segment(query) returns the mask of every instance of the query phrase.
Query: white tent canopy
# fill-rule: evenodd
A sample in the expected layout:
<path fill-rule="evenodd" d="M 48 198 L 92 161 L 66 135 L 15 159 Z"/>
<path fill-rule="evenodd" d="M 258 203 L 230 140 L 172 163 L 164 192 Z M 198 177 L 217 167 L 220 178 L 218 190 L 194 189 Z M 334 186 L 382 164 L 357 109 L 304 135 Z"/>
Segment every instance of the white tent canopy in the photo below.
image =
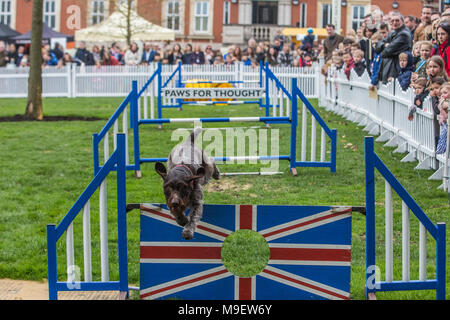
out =
<path fill-rule="evenodd" d="M 127 9 L 122 7 L 117 11 L 113 12 L 107 19 L 100 23 L 84 29 L 79 30 L 75 32 L 75 41 L 98 42 L 102 42 L 125 41 L 127 33 L 127 18 L 125 13 Z M 141 17 L 133 10 L 131 10 L 130 19 L 131 41 L 156 41 L 175 40 L 175 33 L 173 30 L 161 27 L 150 22 Z"/>

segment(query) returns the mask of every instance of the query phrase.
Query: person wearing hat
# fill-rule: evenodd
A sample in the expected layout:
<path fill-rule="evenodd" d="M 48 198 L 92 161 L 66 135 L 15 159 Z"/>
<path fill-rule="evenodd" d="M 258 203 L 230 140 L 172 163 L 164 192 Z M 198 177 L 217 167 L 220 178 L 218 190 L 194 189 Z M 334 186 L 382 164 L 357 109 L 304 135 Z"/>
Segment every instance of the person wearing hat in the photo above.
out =
<path fill-rule="evenodd" d="M 304 49 L 308 46 L 306 45 L 309 44 L 309 47 L 312 48 L 314 43 L 315 37 L 313 33 L 314 32 L 313 28 L 308 28 L 307 33 L 308 33 L 304 38 L 302 42 L 302 45 L 301 50 L 306 50 Z"/>
<path fill-rule="evenodd" d="M 445 10 L 450 9 L 450 0 L 445 0 L 444 3 L 444 11 L 447 11 Z"/>

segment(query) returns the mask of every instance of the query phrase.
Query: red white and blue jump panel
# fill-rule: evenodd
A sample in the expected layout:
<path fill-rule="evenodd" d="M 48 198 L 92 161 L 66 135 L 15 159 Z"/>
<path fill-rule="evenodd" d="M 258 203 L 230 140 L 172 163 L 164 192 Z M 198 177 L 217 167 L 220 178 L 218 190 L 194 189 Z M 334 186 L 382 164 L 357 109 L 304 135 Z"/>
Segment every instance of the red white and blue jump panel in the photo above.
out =
<path fill-rule="evenodd" d="M 202 219 L 192 240 L 186 241 L 181 236 L 182 228 L 178 226 L 165 205 L 155 204 L 141 204 L 140 285 L 140 295 L 142 299 L 159 299 L 176 298 L 180 299 L 243 300 L 265 299 L 270 300 L 343 299 L 350 299 L 351 237 L 351 207 L 311 206 L 205 205 Z M 270 251 L 269 264 L 257 275 L 250 278 L 241 278 L 228 271 L 221 261 L 221 250 L 223 242 L 231 233 L 241 229 L 249 229 L 259 232 L 267 241 Z"/>

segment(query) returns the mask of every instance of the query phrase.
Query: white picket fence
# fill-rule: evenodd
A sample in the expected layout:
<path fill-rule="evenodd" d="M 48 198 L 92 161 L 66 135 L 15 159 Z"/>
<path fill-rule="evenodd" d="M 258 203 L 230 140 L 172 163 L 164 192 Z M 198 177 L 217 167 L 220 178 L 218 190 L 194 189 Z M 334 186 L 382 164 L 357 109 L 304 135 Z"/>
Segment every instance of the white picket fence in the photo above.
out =
<path fill-rule="evenodd" d="M 430 176 L 429 180 L 443 180 L 443 184 L 438 188 L 443 188 L 446 183 L 444 172 L 445 160 L 448 156 L 448 149 L 446 155 L 436 155 L 435 132 L 439 132 L 436 116 L 433 112 L 431 98 L 427 96 L 422 110 L 418 109 L 412 121 L 408 120 L 409 107 L 413 104 L 414 92 L 410 87 L 404 92 L 396 80 L 385 85 L 381 84 L 376 92 L 369 92 L 370 79 L 366 72 L 360 78 L 353 70 L 349 80 L 343 72 L 330 69 L 327 78 L 320 76 L 319 95 L 319 104 L 328 110 L 336 113 L 361 126 L 370 134 L 379 136 L 376 141 L 385 142 L 385 146 L 396 147 L 393 153 L 407 153 L 401 161 L 406 162 L 420 161 L 414 169 L 429 169 L 436 170 L 434 174 Z"/>
<path fill-rule="evenodd" d="M 131 90 L 132 80 L 138 80 L 138 88 L 142 87 L 157 68 L 156 63 L 146 66 L 82 66 L 70 65 L 59 68 L 54 67 L 44 68 L 42 73 L 43 81 L 43 97 L 49 97 L 126 97 Z M 182 65 L 182 80 L 193 79 L 206 79 L 212 81 L 246 81 L 251 80 L 255 83 L 240 84 L 239 87 L 256 87 L 260 85 L 256 83 L 260 78 L 259 67 L 251 68 L 240 63 L 227 66 L 197 65 Z M 278 67 L 270 68 L 273 72 L 288 89 L 292 77 L 299 78 L 299 87 L 308 98 L 318 98 L 318 81 L 319 67 L 317 63 L 312 66 L 306 68 L 290 67 Z M 22 98 L 27 96 L 29 68 L 18 68 L 14 69 L 0 68 L 0 98 Z M 164 83 L 175 69 L 177 65 L 163 65 L 162 82 Z"/>

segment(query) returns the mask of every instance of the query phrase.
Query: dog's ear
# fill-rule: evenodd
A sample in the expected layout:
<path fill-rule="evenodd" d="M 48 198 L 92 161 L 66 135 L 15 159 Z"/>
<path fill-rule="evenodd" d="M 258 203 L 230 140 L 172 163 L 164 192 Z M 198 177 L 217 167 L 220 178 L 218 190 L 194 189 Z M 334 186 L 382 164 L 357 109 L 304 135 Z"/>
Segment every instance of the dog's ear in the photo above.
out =
<path fill-rule="evenodd" d="M 155 170 L 164 180 L 167 176 L 167 171 L 164 165 L 160 162 L 156 162 L 155 165 Z"/>
<path fill-rule="evenodd" d="M 197 170 L 196 175 L 199 178 L 203 177 L 205 175 L 205 171 L 204 167 L 199 167 Z"/>
<path fill-rule="evenodd" d="M 188 178 L 188 182 L 192 183 L 194 181 L 197 179 L 198 179 L 202 178 L 205 174 L 205 169 L 203 167 L 199 167 L 196 172 L 196 174 Z"/>

